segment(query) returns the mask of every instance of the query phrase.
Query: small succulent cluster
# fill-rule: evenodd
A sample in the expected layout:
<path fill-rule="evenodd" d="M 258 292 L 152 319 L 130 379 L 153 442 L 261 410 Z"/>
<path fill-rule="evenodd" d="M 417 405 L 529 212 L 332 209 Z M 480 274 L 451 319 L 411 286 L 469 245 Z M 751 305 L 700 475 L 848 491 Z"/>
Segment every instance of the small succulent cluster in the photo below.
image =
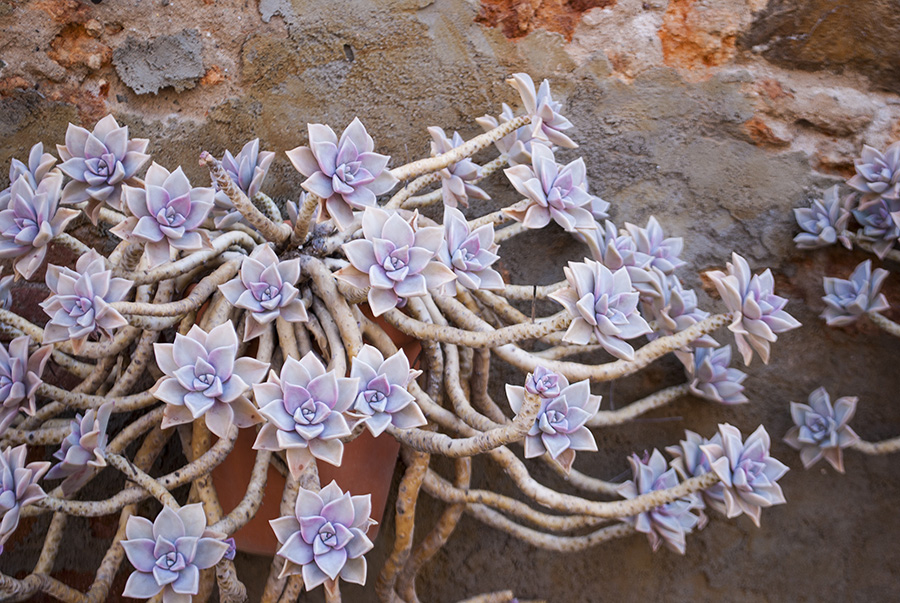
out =
<path fill-rule="evenodd" d="M 70 423 L 70 433 L 63 441 L 61 447 L 53 456 L 62 462 L 53 466 L 47 474 L 45 479 L 58 479 L 65 478 L 61 486 L 65 495 L 70 495 L 79 489 L 92 475 L 91 468 L 101 468 L 106 466 L 105 456 L 108 439 L 107 430 L 109 419 L 113 409 L 113 402 L 108 402 L 95 409 L 88 409 L 83 416 L 78 413 Z"/>
<path fill-rule="evenodd" d="M 442 199 L 445 207 L 455 208 L 459 205 L 469 207 L 468 198 L 485 200 L 490 199 L 488 194 L 473 183 L 481 177 L 481 168 L 470 159 L 464 159 L 440 170 Z M 449 138 L 442 128 L 432 126 L 427 129 L 432 138 L 431 149 L 433 156 L 446 153 L 462 145 L 464 141 L 457 131 Z"/>
<path fill-rule="evenodd" d="M 42 381 L 42 375 L 52 350 L 52 346 L 46 345 L 39 348 L 33 353 L 29 353 L 30 337 L 26 335 L 12 339 L 8 345 L 0 345 L 0 403 L 0 433 L 4 432 L 13 422 L 20 411 L 28 415 L 33 415 L 36 411 L 36 392 Z"/>
<path fill-rule="evenodd" d="M 50 462 L 36 462 L 26 463 L 27 448 L 24 444 L 14 448 L 8 447 L 0 453 L 0 553 L 2 553 L 4 545 L 18 525 L 22 508 L 26 506 L 37 502 L 46 497 L 46 493 L 37 483 L 50 468 Z"/>
<path fill-rule="evenodd" d="M 234 183 L 248 198 L 252 199 L 261 192 L 261 187 L 270 166 L 275 157 L 275 153 L 270 151 L 260 151 L 259 139 L 253 139 L 245 144 L 236 157 L 229 150 L 225 151 L 222 161 L 222 167 Z M 216 229 L 224 229 L 238 222 L 244 221 L 242 214 L 236 210 L 233 203 L 224 191 L 216 190 L 214 198 L 214 206 L 211 211 Z"/>
<path fill-rule="evenodd" d="M 748 375 L 738 369 L 729 367 L 732 354 L 730 345 L 717 348 L 698 348 L 694 350 L 692 360 L 687 369 L 690 380 L 690 391 L 696 395 L 717 402 L 725 404 L 739 404 L 749 401 L 743 393 L 744 389 L 743 382 Z"/>
<path fill-rule="evenodd" d="M 501 275 L 491 266 L 500 258 L 497 254 L 499 246 L 494 243 L 495 232 L 492 225 L 483 225 L 471 230 L 468 222 L 460 211 L 451 207 L 445 207 L 444 213 L 443 230 L 444 242 L 438 250 L 437 257 L 442 263 L 453 271 L 457 279 L 444 284 L 444 294 L 455 294 L 460 286 L 472 290 L 484 289 L 491 290 L 502 290 L 505 285 Z"/>
<path fill-rule="evenodd" d="M 784 441 L 799 451 L 804 468 L 809 468 L 823 458 L 837 471 L 844 473 L 842 450 L 859 441 L 859 437 L 848 424 L 855 412 L 858 399 L 854 397 L 841 397 L 832 403 L 829 395 L 825 388 L 821 387 L 810 393 L 807 404 L 791 402 L 791 415 L 795 424 L 784 437 Z"/>
<path fill-rule="evenodd" d="M 366 580 L 367 566 L 364 554 L 373 548 L 373 544 L 365 534 L 373 523 L 371 519 L 371 495 L 352 496 L 333 481 L 318 492 L 300 488 L 293 515 L 284 516 L 270 522 L 281 546 L 277 554 L 286 560 L 280 576 L 301 574 L 307 591 L 325 583 L 327 588 L 335 586 L 338 579 L 357 584 L 364 584 Z"/>
<path fill-rule="evenodd" d="M 848 248 L 852 247 L 846 230 L 851 214 L 843 205 L 839 193 L 839 186 L 836 185 L 825 192 L 822 200 L 813 200 L 811 208 L 795 208 L 794 212 L 797 223 L 803 231 L 795 237 L 794 241 L 799 249 L 813 249 L 832 245 L 839 241 Z"/>
<path fill-rule="evenodd" d="M 853 323 L 865 314 L 883 312 L 890 307 L 884 295 L 879 291 L 889 272 L 880 268 L 872 269 L 871 260 L 866 260 L 856 267 L 849 280 L 832 277 L 825 277 L 823 282 L 826 295 L 822 298 L 827 306 L 821 316 L 829 326 L 845 326 Z"/>
<path fill-rule="evenodd" d="M 408 384 L 422 372 L 410 369 L 409 361 L 402 349 L 386 359 L 377 348 L 365 344 L 358 355 L 353 358 L 350 376 L 358 380 L 357 394 L 352 406 L 353 414 L 360 417 L 373 436 L 377 437 L 390 425 L 403 429 L 418 427 L 426 424 L 427 420 L 407 388 Z"/>
<path fill-rule="evenodd" d="M 506 384 L 506 392 L 511 410 L 518 416 L 525 401 L 525 391 L 540 397 L 540 406 L 535 422 L 530 428 L 525 438 L 525 458 L 534 458 L 547 453 L 568 472 L 571 468 L 577 451 L 597 451 L 597 445 L 593 435 L 584 424 L 599 411 L 601 396 L 591 395 L 589 382 L 585 380 L 570 384 L 564 376 L 556 374 L 539 365 L 535 371 L 527 376 L 525 387 Z"/>

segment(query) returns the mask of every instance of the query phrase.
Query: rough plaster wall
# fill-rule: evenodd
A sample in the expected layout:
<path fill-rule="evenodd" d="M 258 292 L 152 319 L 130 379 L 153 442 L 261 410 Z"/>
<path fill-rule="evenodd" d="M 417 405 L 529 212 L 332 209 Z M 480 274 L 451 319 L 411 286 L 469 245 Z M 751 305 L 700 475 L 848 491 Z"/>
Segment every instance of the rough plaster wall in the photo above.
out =
<path fill-rule="evenodd" d="M 395 162 L 420 157 L 428 148 L 424 126 L 438 125 L 470 136 L 480 131 L 472 119 L 516 100 L 502 78 L 518 70 L 551 79 L 575 125 L 593 190 L 612 203 L 612 219 L 643 224 L 654 214 L 671 234 L 686 237 L 687 284 L 701 288 L 700 271 L 723 265 L 734 248 L 758 266 L 771 266 L 790 310 L 805 326 L 778 341 L 771 366 L 752 365 L 747 383 L 751 404 L 728 409 L 690 398 L 649 416 L 653 419 L 601 433 L 597 455 L 579 455 L 577 468 L 608 480 L 626 470 L 625 454 L 675 443 L 685 427 L 707 434 L 725 420 L 747 431 L 763 422 L 777 440 L 790 424 L 787 405 L 823 383 L 836 395 L 861 396 L 854 427 L 868 440 L 900 434 L 900 414 L 895 407 L 895 341 L 865 325 L 845 330 L 823 329 L 820 274 L 846 275 L 864 256 L 836 251 L 810 254 L 793 251 L 791 209 L 851 172 L 853 158 L 863 142 L 879 147 L 900 136 L 900 99 L 896 95 L 896 20 L 888 2 L 879 0 L 793 2 L 754 0 L 620 0 L 571 19 L 573 3 L 556 0 L 484 3 L 519 7 L 513 41 L 508 20 L 493 28 L 475 0 L 264 0 L 254 1 L 108 0 L 96 6 L 76 0 L 0 0 L 0 167 L 41 139 L 47 146 L 62 140 L 67 121 L 89 126 L 111 110 L 135 135 L 151 137 L 154 159 L 170 168 L 182 163 L 191 179 L 206 179 L 195 158 L 202 148 L 219 155 L 258 135 L 266 148 L 282 152 L 304 142 L 307 121 L 342 127 L 358 115 Z M 765 511 L 761 530 L 746 520 L 714 520 L 706 530 L 689 538 L 687 556 L 651 552 L 644 537 L 634 537 L 575 556 L 533 551 L 467 519 L 423 575 L 418 590 L 424 601 L 452 601 L 480 592 L 512 587 L 520 597 L 565 601 L 684 600 L 717 601 L 888 601 L 900 586 L 895 503 L 900 497 L 897 460 L 848 454 L 846 477 L 829 469 L 802 470 L 796 453 L 776 441 L 774 453 L 793 468 L 783 481 L 789 504 Z M 565 234 L 551 228 L 504 245 L 504 266 L 515 283 L 559 280 L 562 262 L 584 253 Z M 64 550 L 57 567 L 75 585 L 96 567 L 111 534 L 101 521 L 74 520 L 68 537 L 82 545 Z M 682 379 L 675 361 L 661 361 L 637 377 L 598 391 L 618 406 Z M 279 201 L 297 197 L 301 180 L 281 154 L 273 165 L 266 187 Z M 0 557 L 0 570 L 16 573 L 33 562 L 34 540 L 21 535 L 18 555 Z M 253 588 L 260 585 L 267 561 L 244 556 L 239 570 Z M 393 521 L 389 517 L 369 564 L 374 575 L 381 565 Z M 500 474 L 477 462 L 475 483 L 507 488 Z M 522 378 L 501 365 L 491 386 L 500 400 L 503 381 Z M 491 186 L 495 208 L 515 200 L 504 186 Z M 371 590 L 347 588 L 346 601 L 374 601 Z M 423 526 L 435 517 L 440 508 L 424 498 Z M 558 483 L 538 468 L 539 480 Z M 900 299 L 896 281 L 888 297 Z M 703 307 L 720 307 L 706 296 Z"/>

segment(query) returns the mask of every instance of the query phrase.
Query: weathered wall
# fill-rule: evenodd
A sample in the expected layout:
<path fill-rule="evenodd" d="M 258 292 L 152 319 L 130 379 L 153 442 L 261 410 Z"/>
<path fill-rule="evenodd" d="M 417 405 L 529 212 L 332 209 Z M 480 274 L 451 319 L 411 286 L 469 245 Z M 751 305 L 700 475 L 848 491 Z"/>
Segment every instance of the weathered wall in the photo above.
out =
<path fill-rule="evenodd" d="M 879 147 L 900 136 L 896 9 L 888 0 L 790 2 L 782 0 L 482 0 L 243 0 L 104 0 L 99 6 L 74 0 L 0 0 L 0 167 L 41 139 L 47 146 L 62 140 L 68 121 L 89 126 L 109 111 L 131 126 L 132 135 L 149 136 L 155 160 L 171 168 L 180 163 L 193 180 L 205 178 L 195 159 L 202 148 L 217 154 L 260 136 L 266 149 L 284 151 L 305 142 L 307 121 L 343 126 L 359 115 L 382 149 L 401 161 L 427 152 L 426 126 L 438 125 L 469 136 L 480 132 L 473 119 L 516 99 L 503 77 L 518 70 L 551 80 L 575 126 L 594 192 L 611 202 L 613 220 L 640 223 L 655 214 L 668 232 L 686 238 L 687 282 L 700 288 L 699 271 L 723 265 L 735 248 L 757 266 L 771 266 L 793 314 L 805 324 L 777 344 L 771 366 L 751 366 L 747 406 L 728 409 L 686 399 L 646 421 L 600 434 L 600 454 L 579 456 L 578 469 L 609 479 L 626 470 L 625 454 L 675 443 L 685 427 L 708 434 L 723 420 L 748 430 L 763 422 L 777 440 L 789 427 L 788 400 L 801 400 L 820 383 L 837 395 L 860 395 L 855 425 L 863 437 L 875 440 L 900 433 L 900 414 L 895 403 L 894 341 L 869 327 L 823 330 L 820 274 L 847 274 L 862 257 L 834 251 L 805 255 L 792 250 L 793 223 L 790 209 L 852 172 L 852 160 L 864 142 Z M 761 530 L 746 520 L 720 520 L 689 539 L 687 556 L 651 552 L 644 538 L 635 537 L 578 555 L 549 554 L 521 547 L 510 538 L 465 519 L 446 550 L 426 569 L 419 590 L 424 601 L 453 601 L 475 593 L 510 587 L 523 597 L 556 600 L 888 601 L 900 585 L 896 544 L 900 473 L 896 459 L 848 455 L 846 477 L 827 468 L 804 472 L 794 451 L 776 442 L 775 453 L 793 468 L 783 481 L 789 505 L 765 511 Z M 517 283 L 558 281 L 563 260 L 583 253 L 560 232 L 552 229 L 503 246 L 504 266 Z M 675 362 L 659 362 L 639 378 L 599 391 L 618 405 L 681 379 Z M 297 197 L 301 180 L 281 154 L 266 183 L 279 201 Z M 74 521 L 71 535 L 94 548 L 111 536 L 92 523 Z M 478 465 L 476 483 L 503 484 L 503 477 Z M 252 581 L 263 563 L 243 556 L 240 571 Z M 64 554 L 59 568 L 77 571 L 82 550 Z M 347 601 L 371 601 L 371 592 L 348 589 Z M 386 538 L 369 559 L 373 573 L 379 569 Z M 23 557 L 0 559 L 4 571 L 16 571 Z M 515 200 L 497 185 L 495 206 Z M 500 395 L 505 371 L 501 369 L 492 387 Z M 428 501 L 425 517 L 434 517 L 437 507 Z"/>

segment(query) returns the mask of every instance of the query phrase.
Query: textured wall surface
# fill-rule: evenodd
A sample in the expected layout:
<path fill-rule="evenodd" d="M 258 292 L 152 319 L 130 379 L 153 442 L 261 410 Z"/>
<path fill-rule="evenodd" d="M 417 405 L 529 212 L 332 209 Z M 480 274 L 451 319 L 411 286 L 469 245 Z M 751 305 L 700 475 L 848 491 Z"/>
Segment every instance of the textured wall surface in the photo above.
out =
<path fill-rule="evenodd" d="M 193 181 L 208 179 L 196 161 L 201 148 L 218 155 L 258 136 L 264 149 L 281 152 L 306 142 L 307 121 L 343 127 L 358 115 L 395 164 L 428 153 L 427 125 L 459 130 L 466 138 L 481 131 L 473 120 L 517 99 L 503 78 L 517 71 L 552 80 L 582 148 L 564 156 L 584 155 L 593 192 L 610 202 L 612 220 L 642 224 L 654 214 L 669 234 L 685 237 L 686 284 L 703 289 L 701 271 L 723 266 L 734 248 L 756 267 L 771 267 L 791 313 L 805 324 L 774 346 L 772 365 L 749 367 L 748 405 L 727 408 L 688 398 L 635 424 L 601 432 L 598 455 L 580 455 L 575 467 L 608 480 L 626 471 L 626 454 L 676 443 L 686 427 L 708 435 L 724 420 L 749 431 L 762 422 L 774 436 L 774 453 L 793 469 L 782 481 L 789 504 L 764 511 L 760 530 L 745 517 L 732 522 L 716 517 L 704 531 L 689 537 L 687 554 L 651 553 L 644 537 L 633 537 L 576 555 L 549 554 L 524 547 L 511 538 L 465 518 L 447 548 L 425 569 L 418 589 L 423 601 L 453 601 L 481 592 L 511 587 L 521 597 L 555 601 L 890 601 L 900 587 L 898 459 L 848 453 L 846 476 L 820 466 L 804 472 L 795 452 L 777 441 L 790 425 L 788 405 L 823 384 L 834 394 L 861 397 L 854 427 L 870 441 L 900 434 L 894 340 L 868 325 L 827 330 L 819 319 L 822 273 L 846 276 L 864 256 L 837 251 L 795 252 L 792 209 L 852 173 L 852 161 L 863 143 L 879 147 L 900 137 L 897 3 L 884 0 L 790 2 L 786 0 L 270 0 L 105 0 L 97 5 L 74 0 L 0 0 L 0 167 L 25 156 L 32 142 L 61 143 L 68 122 L 89 126 L 110 111 L 136 135 L 150 137 L 154 160 L 172 169 L 180 163 Z M 549 283 L 560 279 L 564 259 L 579 259 L 584 251 L 560 231 L 549 228 L 502 246 L 503 266 L 514 283 Z M 57 564 L 62 579 L 76 583 L 96 567 L 112 533 L 101 522 L 73 520 L 68 537 L 82 545 L 65 551 Z M 677 363 L 668 359 L 602 393 L 605 407 L 623 404 L 682 379 Z M 279 153 L 267 180 L 268 192 L 279 201 L 298 198 L 302 178 Z M 14 574 L 34 562 L 28 537 L 20 537 L 20 554 L 0 558 L 0 569 Z M 239 570 L 251 586 L 260 584 L 268 560 L 241 556 Z M 393 523 L 389 517 L 369 561 L 372 574 L 379 571 Z M 478 462 L 474 481 L 507 491 L 503 476 Z M 516 201 L 506 186 L 492 185 L 492 209 Z M 522 377 L 500 366 L 491 389 L 502 400 L 502 383 Z M 374 601 L 371 590 L 346 589 L 345 601 Z M 423 526 L 441 509 L 425 497 Z M 721 308 L 720 301 L 701 293 L 703 308 Z M 888 297 L 900 301 L 900 287 L 893 278 Z M 558 478 L 535 470 L 538 478 L 552 484 Z"/>

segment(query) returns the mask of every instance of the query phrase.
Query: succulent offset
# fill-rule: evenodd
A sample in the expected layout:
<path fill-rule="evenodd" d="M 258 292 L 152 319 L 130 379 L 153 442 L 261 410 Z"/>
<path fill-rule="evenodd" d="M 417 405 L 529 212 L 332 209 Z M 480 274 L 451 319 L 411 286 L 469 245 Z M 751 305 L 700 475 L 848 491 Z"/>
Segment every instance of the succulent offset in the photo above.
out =
<path fill-rule="evenodd" d="M 36 462 L 26 463 L 27 448 L 24 444 L 14 448 L 8 447 L 0 453 L 0 555 L 4 550 L 4 545 L 18 525 L 22 508 L 35 503 L 46 497 L 45 493 L 38 483 L 50 467 L 50 462 Z"/>
<path fill-rule="evenodd" d="M 845 232 L 850 218 L 850 212 L 843 206 L 839 194 L 839 187 L 836 185 L 825 192 L 822 200 L 813 200 L 811 208 L 794 208 L 795 219 L 803 231 L 793 239 L 799 249 L 812 249 L 832 245 L 839 241 L 849 248 L 850 244 Z"/>
<path fill-rule="evenodd" d="M 808 469 L 823 458 L 837 471 L 844 473 L 842 450 L 859 441 L 859 437 L 848 424 L 855 412 L 858 399 L 854 397 L 841 397 L 832 403 L 828 394 L 823 386 L 810 393 L 807 404 L 791 402 L 791 415 L 795 424 L 784 437 L 784 441 L 799 451 L 804 467 Z"/>
<path fill-rule="evenodd" d="M 410 370 L 409 360 L 402 350 L 397 352 L 386 359 L 378 349 L 370 345 L 365 345 L 356 357 L 352 359 L 350 377 L 358 380 L 357 393 L 352 406 L 352 412 L 362 418 L 372 435 L 377 437 L 390 425 L 406 429 L 425 425 L 427 420 L 407 388 L 409 382 L 419 375 L 420 371 Z"/>
<path fill-rule="evenodd" d="M 845 326 L 851 324 L 865 314 L 883 312 L 890 307 L 884 295 L 879 291 L 889 272 L 880 268 L 872 269 L 871 260 L 866 260 L 855 268 L 849 280 L 831 277 L 824 277 L 824 289 L 826 295 L 822 298 L 826 305 L 825 311 L 821 315 L 829 326 Z"/>
<path fill-rule="evenodd" d="M 275 152 L 259 150 L 259 138 L 247 142 L 236 156 L 232 155 L 227 149 L 222 160 L 222 167 L 241 191 L 252 199 L 261 191 L 261 187 L 269 168 L 275 157 Z M 242 216 L 224 191 L 216 190 L 214 198 L 214 206 L 211 212 L 214 217 L 216 228 L 225 228 L 232 224 L 242 221 Z"/>
<path fill-rule="evenodd" d="M 469 159 L 465 159 L 441 170 L 441 190 L 443 202 L 446 207 L 456 208 L 459 204 L 467 208 L 469 204 L 468 199 L 486 200 L 490 198 L 486 192 L 474 184 L 474 181 L 480 178 L 480 168 Z M 427 129 L 432 137 L 431 147 L 433 155 L 442 154 L 462 145 L 464 141 L 457 131 L 451 137 L 447 136 L 443 129 L 434 126 Z"/>
<path fill-rule="evenodd" d="M 52 467 L 46 475 L 46 479 L 58 479 L 65 478 L 61 485 L 64 493 L 69 495 L 81 487 L 92 474 L 91 468 L 101 468 L 106 466 L 105 455 L 108 440 L 107 427 L 114 403 L 108 402 L 95 409 L 88 409 L 83 416 L 78 413 L 70 423 L 71 432 L 62 443 L 61 447 L 54 455 L 60 462 Z"/>
<path fill-rule="evenodd" d="M 719 348 L 698 348 L 693 351 L 692 362 L 687 368 L 690 379 L 690 389 L 692 393 L 710 400 L 725 404 L 735 404 L 744 403 L 749 401 L 743 393 L 744 389 L 743 382 L 748 376 L 738 369 L 730 367 L 731 359 L 731 346 L 727 345 Z"/>
<path fill-rule="evenodd" d="M 0 345 L 0 407 L 0 436 L 11 425 L 20 411 L 32 417 L 36 411 L 36 402 L 35 397 L 39 386 L 42 382 L 42 375 L 53 347 L 46 344 L 29 354 L 30 336 L 24 335 L 13 339 L 8 345 Z"/>
<path fill-rule="evenodd" d="M 504 289 L 505 284 L 501 275 L 491 266 L 499 260 L 497 253 L 499 246 L 494 243 L 494 230 L 492 225 L 486 224 L 471 230 L 462 212 L 454 208 L 447 207 L 444 211 L 443 243 L 440 247 L 436 257 L 454 273 L 456 280 L 446 283 L 445 288 L 449 294 L 455 294 L 459 286 L 473 290 L 483 289 L 494 290 Z"/>

